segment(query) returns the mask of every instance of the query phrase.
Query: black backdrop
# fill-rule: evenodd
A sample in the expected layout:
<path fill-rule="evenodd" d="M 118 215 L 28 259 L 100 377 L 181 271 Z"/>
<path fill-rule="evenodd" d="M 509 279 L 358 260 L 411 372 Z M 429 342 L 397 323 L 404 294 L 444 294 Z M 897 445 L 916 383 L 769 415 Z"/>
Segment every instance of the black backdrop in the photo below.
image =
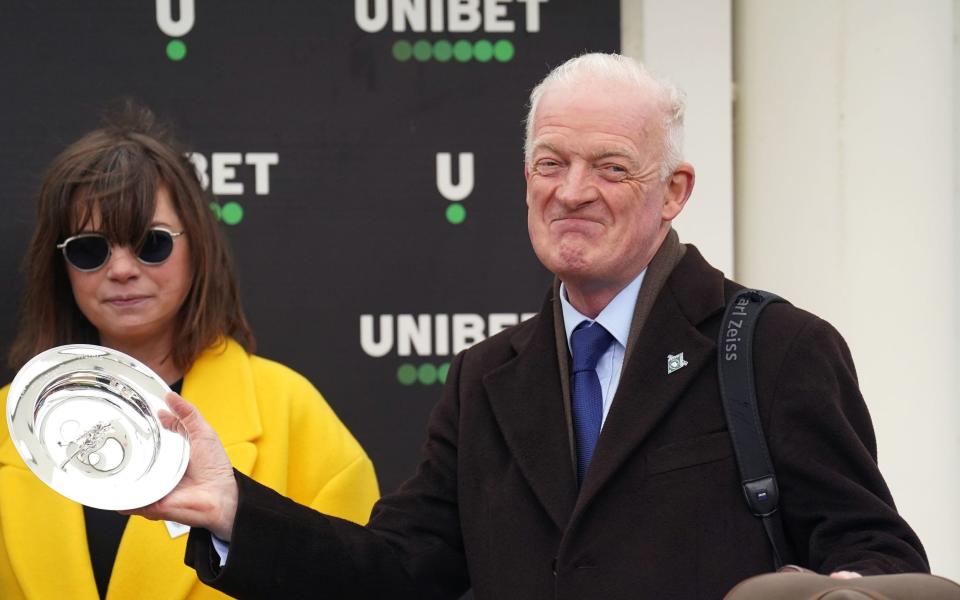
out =
<path fill-rule="evenodd" d="M 528 90 L 555 64 L 584 51 L 618 51 L 620 35 L 619 0 L 329 0 L 310 2 L 267 0 L 25 1 L 0 3 L 0 86 L 0 272 L 6 285 L 0 297 L 0 350 L 10 347 L 22 284 L 18 270 L 33 224 L 33 198 L 45 167 L 66 144 L 98 125 L 103 108 L 121 96 L 134 96 L 174 123 L 217 193 L 217 211 L 234 250 L 245 305 L 258 338 L 258 352 L 302 372 L 318 387 L 372 456 L 384 492 L 393 489 L 413 471 L 429 410 L 438 397 L 450 353 L 539 308 L 551 276 L 535 260 L 526 235 L 522 154 L 523 121 Z M 453 168 L 437 170 L 446 153 Z"/>

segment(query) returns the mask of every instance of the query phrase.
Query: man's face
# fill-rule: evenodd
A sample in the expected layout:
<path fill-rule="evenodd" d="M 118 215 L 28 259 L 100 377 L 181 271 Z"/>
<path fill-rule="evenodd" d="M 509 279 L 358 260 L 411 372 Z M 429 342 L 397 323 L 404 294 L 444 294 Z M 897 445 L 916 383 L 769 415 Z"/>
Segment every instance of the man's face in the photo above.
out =
<path fill-rule="evenodd" d="M 619 291 L 647 265 L 669 229 L 669 221 L 678 213 L 690 190 L 684 186 L 679 204 L 675 200 L 678 190 L 673 176 L 662 182 L 659 172 L 662 160 L 664 115 L 657 105 L 654 95 L 600 81 L 587 85 L 568 86 L 556 85 L 547 89 L 538 106 L 532 130 L 531 156 L 525 170 L 527 185 L 528 229 L 534 250 L 542 263 L 568 285 L 586 294 L 599 289 Z"/>

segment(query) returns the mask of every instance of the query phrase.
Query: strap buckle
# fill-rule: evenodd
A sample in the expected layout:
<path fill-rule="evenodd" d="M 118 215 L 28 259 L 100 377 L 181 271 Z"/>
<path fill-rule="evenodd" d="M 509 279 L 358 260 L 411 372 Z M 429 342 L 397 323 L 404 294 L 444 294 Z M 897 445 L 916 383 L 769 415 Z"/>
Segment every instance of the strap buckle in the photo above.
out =
<path fill-rule="evenodd" d="M 779 499 L 779 492 L 775 476 L 770 475 L 759 479 L 743 482 L 742 485 L 746 500 L 753 514 L 758 517 L 766 517 L 776 512 Z"/>

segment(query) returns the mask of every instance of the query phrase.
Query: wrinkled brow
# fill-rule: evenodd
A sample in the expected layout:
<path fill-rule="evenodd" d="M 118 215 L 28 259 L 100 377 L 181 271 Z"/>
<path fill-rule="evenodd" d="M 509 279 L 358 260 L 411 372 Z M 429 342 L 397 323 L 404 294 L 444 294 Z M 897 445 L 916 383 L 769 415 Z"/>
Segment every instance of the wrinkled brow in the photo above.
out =
<path fill-rule="evenodd" d="M 531 148 L 531 156 L 532 156 L 541 151 L 544 151 L 558 155 L 562 155 L 563 154 L 557 147 L 550 143 L 546 141 L 540 140 L 535 140 Z"/>
<path fill-rule="evenodd" d="M 593 149 L 586 157 L 591 163 L 610 158 L 622 158 L 632 166 L 638 166 L 639 160 L 634 151 L 628 148 L 620 146 L 603 146 Z M 531 155 L 535 155 L 539 152 L 544 151 L 560 156 L 568 154 L 548 141 L 539 140 L 535 141 L 531 149 Z"/>
<path fill-rule="evenodd" d="M 610 158 L 621 158 L 632 165 L 636 166 L 639 162 L 635 152 L 627 148 L 618 146 L 607 146 L 596 149 L 588 158 L 593 162 L 595 162 Z"/>

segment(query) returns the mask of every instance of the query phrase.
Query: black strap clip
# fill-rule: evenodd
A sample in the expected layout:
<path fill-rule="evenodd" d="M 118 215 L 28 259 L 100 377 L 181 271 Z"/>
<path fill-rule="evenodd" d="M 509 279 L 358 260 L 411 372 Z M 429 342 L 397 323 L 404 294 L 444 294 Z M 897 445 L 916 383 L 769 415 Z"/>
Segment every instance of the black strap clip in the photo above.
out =
<path fill-rule="evenodd" d="M 764 517 L 773 514 L 777 509 L 779 498 L 779 492 L 775 478 L 773 475 L 756 480 L 743 482 L 742 486 L 748 504 L 753 514 L 758 517 Z"/>

